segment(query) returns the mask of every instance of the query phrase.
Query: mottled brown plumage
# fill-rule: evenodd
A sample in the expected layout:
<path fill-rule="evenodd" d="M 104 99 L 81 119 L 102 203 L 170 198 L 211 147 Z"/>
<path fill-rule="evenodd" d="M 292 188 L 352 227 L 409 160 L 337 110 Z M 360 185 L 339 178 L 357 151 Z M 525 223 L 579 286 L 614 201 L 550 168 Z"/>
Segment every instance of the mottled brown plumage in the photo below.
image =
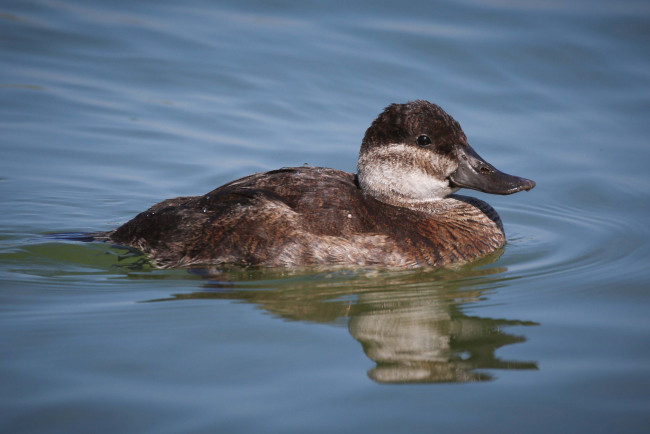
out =
<path fill-rule="evenodd" d="M 161 267 L 176 267 L 227 263 L 231 264 L 286 267 L 323 265 L 404 267 L 427 266 L 443 266 L 468 261 L 492 252 L 505 244 L 505 237 L 499 216 L 488 204 L 474 198 L 452 195 L 457 188 L 450 179 L 462 168 L 458 161 L 456 148 L 470 148 L 459 124 L 436 105 L 422 101 L 390 106 L 369 128 L 363 141 L 359 163 L 359 176 L 333 169 L 314 167 L 287 168 L 248 176 L 224 185 L 202 196 L 170 199 L 153 206 L 116 230 L 105 234 L 110 241 L 143 250 Z M 520 189 L 532 189 L 532 181 L 524 180 Z M 417 139 L 424 134 L 431 138 L 429 146 L 426 140 Z M 406 181 L 400 185 L 402 171 Z"/>

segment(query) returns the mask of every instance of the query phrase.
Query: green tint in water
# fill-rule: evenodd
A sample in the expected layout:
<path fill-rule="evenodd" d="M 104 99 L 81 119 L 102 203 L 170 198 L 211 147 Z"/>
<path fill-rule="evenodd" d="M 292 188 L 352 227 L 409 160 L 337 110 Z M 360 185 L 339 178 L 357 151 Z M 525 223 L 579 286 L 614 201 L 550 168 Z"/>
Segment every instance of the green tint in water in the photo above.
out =
<path fill-rule="evenodd" d="M 108 249 L 106 244 L 90 243 L 86 245 L 60 241 L 56 242 L 36 243 L 13 248 L 0 254 L 0 257 L 5 264 L 8 271 L 43 277 L 50 277 L 104 275 L 108 272 L 122 274 L 130 268 L 144 271 L 153 269 L 142 254 L 125 248 L 118 248 Z"/>

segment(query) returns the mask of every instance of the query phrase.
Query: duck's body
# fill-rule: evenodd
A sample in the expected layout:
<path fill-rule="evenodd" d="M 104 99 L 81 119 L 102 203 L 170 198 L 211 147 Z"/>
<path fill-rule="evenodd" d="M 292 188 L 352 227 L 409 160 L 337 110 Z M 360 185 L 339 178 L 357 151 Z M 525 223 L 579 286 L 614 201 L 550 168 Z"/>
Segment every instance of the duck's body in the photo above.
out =
<path fill-rule="evenodd" d="M 268 266 L 353 265 L 382 265 L 390 267 L 443 266 L 459 261 L 466 261 L 494 251 L 505 244 L 505 236 L 498 214 L 486 203 L 470 197 L 453 196 L 415 208 L 406 208 L 385 204 L 363 193 L 353 174 L 327 168 L 299 167 L 252 175 L 225 185 L 203 196 L 177 198 L 164 201 L 145 211 L 109 235 L 112 241 L 144 250 L 162 267 L 225 263 Z"/>
<path fill-rule="evenodd" d="M 457 262 L 465 262 L 490 253 L 503 246 L 506 240 L 499 216 L 488 204 L 474 198 L 452 195 L 461 186 L 479 189 L 471 182 L 486 183 L 480 190 L 505 194 L 534 187 L 534 182 L 503 174 L 486 163 L 471 150 L 459 125 L 439 107 L 424 101 L 390 106 L 369 128 L 362 146 L 357 175 L 327 168 L 306 167 L 288 168 L 248 176 L 220 187 L 203 196 L 170 199 L 157 204 L 106 236 L 110 241 L 137 248 L 147 253 L 161 267 L 219 264 L 255 265 L 259 266 L 376 265 L 391 267 L 444 266 Z M 477 173 L 480 181 L 467 181 Z"/>

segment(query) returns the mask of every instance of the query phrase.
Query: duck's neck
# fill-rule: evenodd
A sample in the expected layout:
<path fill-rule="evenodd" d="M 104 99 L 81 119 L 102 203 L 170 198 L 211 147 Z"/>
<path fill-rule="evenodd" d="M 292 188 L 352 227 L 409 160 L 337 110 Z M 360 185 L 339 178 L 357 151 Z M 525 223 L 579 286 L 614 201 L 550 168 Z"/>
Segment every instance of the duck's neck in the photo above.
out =
<path fill-rule="evenodd" d="M 393 191 L 389 192 L 375 191 L 364 188 L 364 193 L 381 202 L 393 206 L 407 208 L 415 210 L 428 211 L 434 209 L 445 209 L 449 207 L 449 203 L 455 201 L 450 196 L 439 198 L 428 198 L 422 199 L 405 196 Z"/>

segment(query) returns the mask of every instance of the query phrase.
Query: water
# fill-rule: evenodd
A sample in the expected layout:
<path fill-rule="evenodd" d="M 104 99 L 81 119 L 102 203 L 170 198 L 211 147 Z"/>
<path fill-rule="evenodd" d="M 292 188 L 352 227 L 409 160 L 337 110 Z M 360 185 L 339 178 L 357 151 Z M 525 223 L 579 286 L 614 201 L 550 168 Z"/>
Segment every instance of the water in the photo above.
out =
<path fill-rule="evenodd" d="M 650 101 L 650 6 L 644 1 L 509 2 L 505 1 L 419 2 L 266 2 L 6 1 L 0 2 L 0 333 L 0 430 L 4 432 L 594 432 L 646 432 L 650 417 L 649 225 L 650 179 L 647 174 Z M 499 169 L 536 180 L 535 190 L 503 198 L 475 193 L 497 209 L 505 224 L 509 245 L 483 262 L 451 270 L 294 272 L 232 269 L 210 276 L 179 270 L 155 270 L 133 252 L 102 244 L 68 241 L 45 236 L 50 233 L 110 230 L 163 198 L 202 194 L 223 183 L 250 173 L 306 163 L 353 171 L 363 131 L 386 104 L 420 98 L 438 103 L 460 122 L 475 149 Z"/>

